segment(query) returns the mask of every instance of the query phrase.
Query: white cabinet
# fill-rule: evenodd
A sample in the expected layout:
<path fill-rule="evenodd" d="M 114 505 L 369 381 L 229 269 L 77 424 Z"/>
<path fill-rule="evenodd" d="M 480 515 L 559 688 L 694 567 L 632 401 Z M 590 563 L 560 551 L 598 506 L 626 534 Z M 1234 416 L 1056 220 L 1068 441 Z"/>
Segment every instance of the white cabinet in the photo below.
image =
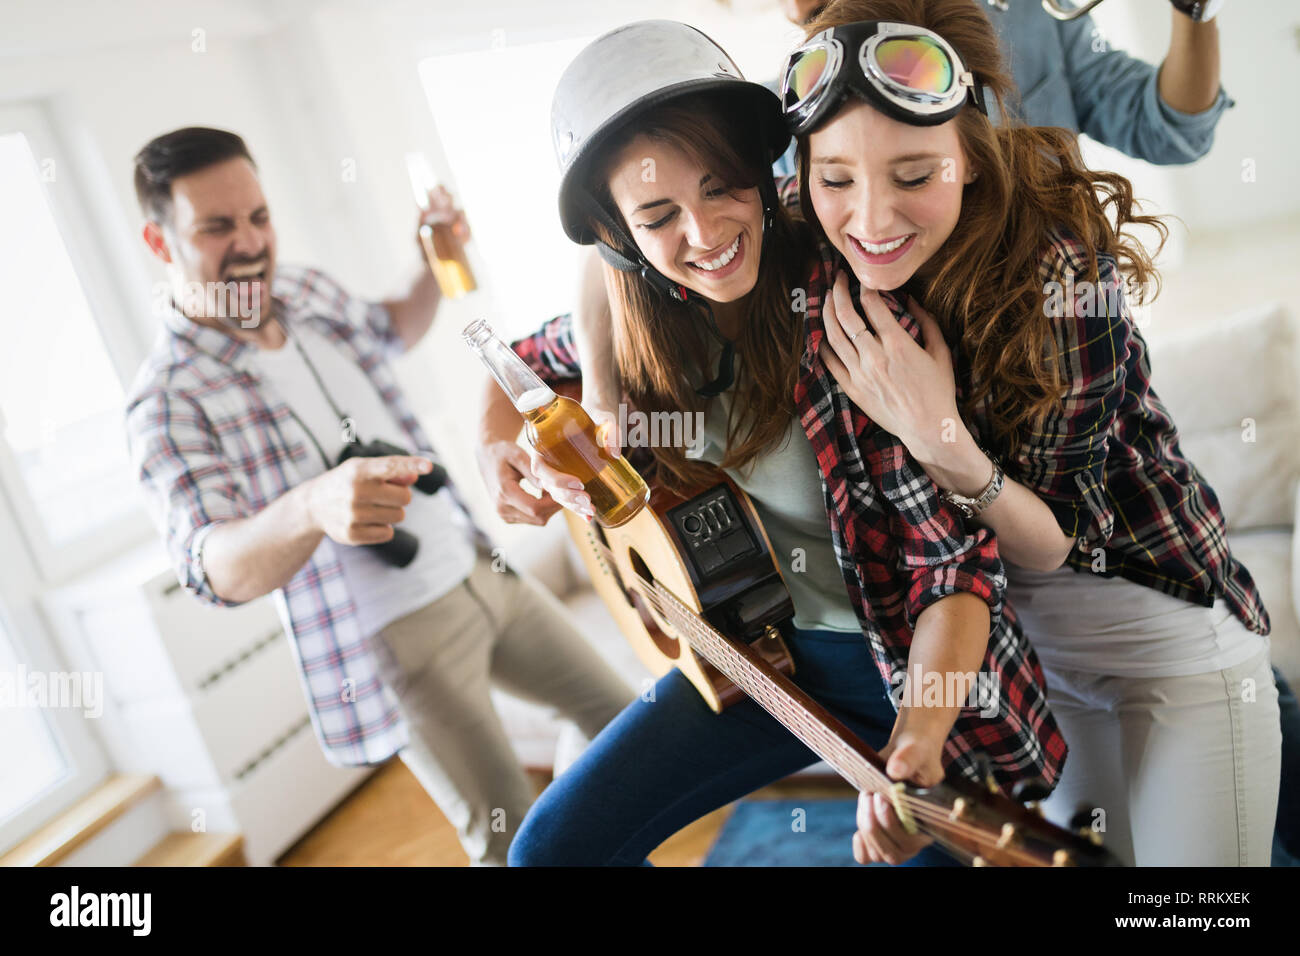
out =
<path fill-rule="evenodd" d="M 103 674 L 103 715 L 90 719 L 118 771 L 156 774 L 164 783 L 168 829 L 242 832 L 250 864 L 269 864 L 365 778 L 366 768 L 341 769 L 328 764 L 315 740 L 291 650 L 269 597 L 235 608 L 210 608 L 181 590 L 160 546 L 152 543 L 73 583 L 49 592 L 42 602 L 73 670 Z"/>

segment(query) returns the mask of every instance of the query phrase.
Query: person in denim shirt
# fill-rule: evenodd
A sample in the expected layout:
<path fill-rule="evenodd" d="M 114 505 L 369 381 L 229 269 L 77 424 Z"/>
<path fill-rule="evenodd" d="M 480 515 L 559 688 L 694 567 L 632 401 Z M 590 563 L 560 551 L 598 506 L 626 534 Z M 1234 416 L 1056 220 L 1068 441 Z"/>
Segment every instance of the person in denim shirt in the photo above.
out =
<path fill-rule="evenodd" d="M 1212 20 L 1199 23 L 1173 8 L 1170 48 L 1162 65 L 1155 66 L 1110 46 L 1089 15 L 1070 21 L 1058 21 L 1041 8 L 1040 0 L 1009 0 L 1005 3 L 990 3 L 986 11 L 997 33 L 1020 95 L 1020 114 L 1027 125 L 1064 127 L 1082 133 L 1125 154 L 1159 165 L 1192 163 L 1209 152 L 1220 116 L 1234 103 L 1220 87 L 1217 24 Z"/>

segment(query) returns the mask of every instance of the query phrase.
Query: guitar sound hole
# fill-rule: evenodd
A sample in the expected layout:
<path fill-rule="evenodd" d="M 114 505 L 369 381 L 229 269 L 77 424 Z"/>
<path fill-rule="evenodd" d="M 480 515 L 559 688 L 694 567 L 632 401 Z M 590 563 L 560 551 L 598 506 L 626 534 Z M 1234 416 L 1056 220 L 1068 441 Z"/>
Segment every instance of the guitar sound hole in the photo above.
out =
<path fill-rule="evenodd" d="M 661 653 L 669 659 L 677 659 L 681 652 L 680 642 L 662 628 L 650 610 L 648 602 L 641 592 L 641 588 L 647 586 L 639 582 L 634 582 L 635 586 L 627 589 L 630 600 L 640 616 L 643 626 Z M 654 576 L 639 553 L 634 549 L 628 548 L 628 559 L 635 573 L 651 586 L 655 581 Z"/>

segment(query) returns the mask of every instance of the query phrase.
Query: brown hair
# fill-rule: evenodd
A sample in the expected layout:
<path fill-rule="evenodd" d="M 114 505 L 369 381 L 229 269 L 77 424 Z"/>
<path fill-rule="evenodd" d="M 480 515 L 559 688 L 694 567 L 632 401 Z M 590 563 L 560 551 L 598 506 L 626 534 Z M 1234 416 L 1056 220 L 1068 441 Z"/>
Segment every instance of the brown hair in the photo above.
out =
<path fill-rule="evenodd" d="M 734 105 L 709 94 L 694 94 L 651 108 L 617 131 L 602 148 L 603 166 L 597 162 L 589 179 L 591 192 L 625 233 L 632 232 L 611 198 L 608 183 L 612 159 L 640 134 L 676 147 L 727 185 L 733 192 L 757 187 L 770 204 L 772 223 L 765 231 L 758 281 L 742 302 L 746 316 L 735 344 L 738 366 L 727 430 L 727 450 L 720 467 L 741 468 L 784 437 L 794 411 L 793 392 L 805 339 L 801 316 L 791 310 L 793 290 L 807 281 L 813 246 L 811 232 L 780 205 L 771 184 L 770 159 L 760 141 L 760 124 L 737 121 Z M 639 274 L 615 271 L 613 275 L 613 343 L 622 383 L 633 405 L 643 411 L 702 411 L 707 401 L 695 393 L 694 382 L 712 379 L 708 348 L 714 340 L 698 296 L 683 304 L 656 292 Z M 654 447 L 659 479 L 668 487 L 681 492 L 709 481 L 709 465 L 686 457 L 684 448 Z M 594 217 L 590 224 L 597 236 L 616 249 L 622 245 Z"/>
<path fill-rule="evenodd" d="M 243 139 L 233 132 L 206 127 L 186 127 L 157 137 L 142 147 L 135 157 L 134 184 L 139 205 L 145 217 L 164 223 L 172 210 L 172 184 L 175 179 L 230 159 L 242 157 L 257 168 Z"/>
<path fill-rule="evenodd" d="M 1063 227 L 1086 246 L 1089 273 L 1076 278 L 1098 281 L 1097 255 L 1113 256 L 1130 289 L 1137 284 L 1136 302 L 1148 302 L 1148 282 L 1159 291 L 1159 277 L 1144 246 L 1123 231 L 1133 223 L 1156 229 L 1162 248 L 1168 231 L 1160 218 L 1136 213 L 1131 183 L 1119 174 L 1088 170 L 1080 160 L 1076 134 L 1060 127 L 1028 127 L 1010 118 L 997 128 L 977 109 L 967 108 L 956 117 L 959 140 L 977 177 L 964 187 L 960 217 L 950 236 L 928 264 L 917 298 L 932 313 L 969 368 L 970 383 L 961 412 L 969 424 L 983 402 L 999 452 L 1012 453 L 1042 415 L 1061 404 L 1061 382 L 1052 317 L 1044 306 L 1048 294 L 1038 268 L 1050 233 Z M 951 44 L 1004 116 L 1012 81 L 1004 67 L 995 32 L 979 5 L 971 0 L 834 0 L 808 27 L 808 35 L 862 20 L 892 20 L 931 29 Z M 803 209 L 813 228 L 820 231 L 808 193 L 808 142 L 800 137 L 800 190 Z"/>

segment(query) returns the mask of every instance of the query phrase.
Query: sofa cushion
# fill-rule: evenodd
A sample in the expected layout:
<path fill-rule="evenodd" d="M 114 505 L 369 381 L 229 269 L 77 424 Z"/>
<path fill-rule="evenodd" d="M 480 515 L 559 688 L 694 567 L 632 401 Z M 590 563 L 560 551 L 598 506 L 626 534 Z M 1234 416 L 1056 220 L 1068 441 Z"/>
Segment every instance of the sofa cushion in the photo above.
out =
<path fill-rule="evenodd" d="M 1300 402 L 1297 398 L 1297 338 L 1294 320 L 1281 305 L 1273 304 L 1246 311 L 1195 331 L 1165 335 L 1151 330 L 1152 384 L 1179 427 L 1183 452 L 1202 472 L 1219 497 L 1231 531 L 1288 525 L 1294 522 L 1293 486 L 1300 471 Z"/>

